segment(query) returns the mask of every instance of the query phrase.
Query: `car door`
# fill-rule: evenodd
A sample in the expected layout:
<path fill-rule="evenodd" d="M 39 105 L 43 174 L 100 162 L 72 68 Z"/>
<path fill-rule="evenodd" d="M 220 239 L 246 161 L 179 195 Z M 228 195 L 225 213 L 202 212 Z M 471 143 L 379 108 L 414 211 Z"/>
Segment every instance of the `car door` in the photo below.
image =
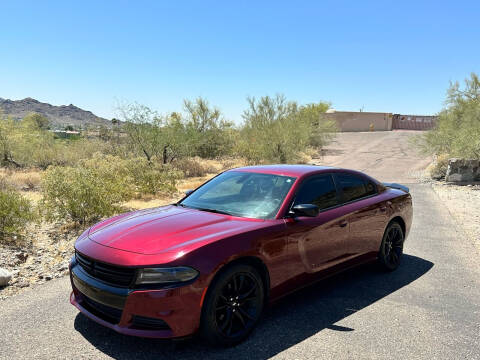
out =
<path fill-rule="evenodd" d="M 297 255 L 298 263 L 303 270 L 308 273 L 318 272 L 343 261 L 343 259 L 351 255 L 346 245 L 348 239 L 349 227 L 346 220 L 347 216 L 340 204 L 341 200 L 331 173 L 308 177 L 301 185 L 291 206 L 299 204 L 316 204 L 320 210 L 318 216 L 314 217 L 299 216 L 287 222 L 287 227 L 289 242 L 289 246 Z"/>
<path fill-rule="evenodd" d="M 349 224 L 349 237 L 347 242 L 349 250 L 352 254 L 351 259 L 366 255 L 376 256 L 386 222 L 387 218 L 386 213 L 386 204 L 379 200 L 379 198 L 376 184 L 366 177 L 359 175 L 347 173 L 336 173 L 334 177 L 337 186 L 340 191 L 342 200 L 342 207 L 344 207 L 348 214 L 346 218 Z"/>

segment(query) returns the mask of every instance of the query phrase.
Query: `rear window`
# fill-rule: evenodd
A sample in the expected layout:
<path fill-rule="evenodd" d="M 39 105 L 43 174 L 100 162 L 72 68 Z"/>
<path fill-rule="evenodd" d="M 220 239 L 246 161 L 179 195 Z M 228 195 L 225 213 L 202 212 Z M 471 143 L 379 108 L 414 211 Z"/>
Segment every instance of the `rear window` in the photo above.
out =
<path fill-rule="evenodd" d="M 352 201 L 368 196 L 376 194 L 377 191 L 374 183 L 361 177 L 353 175 L 347 174 L 337 174 L 336 177 L 338 185 L 343 194 L 343 201 L 348 202 Z"/>
<path fill-rule="evenodd" d="M 313 204 L 319 207 L 319 209 L 325 209 L 334 206 L 338 204 L 337 199 L 336 189 L 331 175 L 325 175 L 312 178 L 305 181 L 302 185 L 296 197 L 294 205 L 301 204 Z"/>

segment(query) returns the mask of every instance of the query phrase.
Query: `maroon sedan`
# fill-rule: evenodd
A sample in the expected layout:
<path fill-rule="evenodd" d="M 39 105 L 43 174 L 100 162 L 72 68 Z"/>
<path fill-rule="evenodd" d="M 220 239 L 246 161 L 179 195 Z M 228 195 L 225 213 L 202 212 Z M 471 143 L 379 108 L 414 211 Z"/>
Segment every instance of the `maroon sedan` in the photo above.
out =
<path fill-rule="evenodd" d="M 204 338 L 215 344 L 232 345 L 244 339 L 258 323 L 265 305 L 301 287 L 354 266 L 376 260 L 385 270 L 394 270 L 399 266 L 404 242 L 412 223 L 412 201 L 407 187 L 395 184 L 383 184 L 360 172 L 332 167 L 292 165 L 274 165 L 238 168 L 224 172 L 193 191 L 176 204 L 123 214 L 98 223 L 84 232 L 75 243 L 75 256 L 69 264 L 73 291 L 69 300 L 87 317 L 120 333 L 145 337 L 166 338 L 187 336 L 199 331 Z"/>

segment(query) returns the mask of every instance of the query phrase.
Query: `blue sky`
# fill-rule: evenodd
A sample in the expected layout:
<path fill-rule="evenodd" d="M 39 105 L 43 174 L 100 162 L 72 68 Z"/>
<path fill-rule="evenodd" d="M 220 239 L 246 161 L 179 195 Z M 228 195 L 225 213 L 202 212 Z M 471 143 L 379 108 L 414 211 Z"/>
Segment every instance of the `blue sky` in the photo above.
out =
<path fill-rule="evenodd" d="M 471 71 L 480 72 L 480 2 L 476 1 L 277 1 L 117 1 L 103 1 L 5 1 L 0 3 L 0 97 L 15 99 L 30 97 L 57 105 L 72 103 L 106 118 L 114 117 L 117 103 L 137 101 L 164 113 L 181 109 L 182 99 L 202 96 L 221 109 L 227 118 L 240 122 L 247 97 L 281 93 L 301 103 L 328 101 L 338 110 L 358 110 L 403 113 L 430 114 L 441 110 L 449 80 L 463 80 Z"/>

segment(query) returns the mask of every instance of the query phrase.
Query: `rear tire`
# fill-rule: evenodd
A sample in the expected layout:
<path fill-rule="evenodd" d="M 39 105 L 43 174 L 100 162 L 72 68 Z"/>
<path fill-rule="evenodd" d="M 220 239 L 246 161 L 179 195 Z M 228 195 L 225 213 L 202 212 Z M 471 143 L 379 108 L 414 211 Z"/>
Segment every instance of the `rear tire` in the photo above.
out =
<path fill-rule="evenodd" d="M 210 286 L 204 302 L 200 327 L 200 335 L 211 344 L 222 346 L 232 346 L 241 342 L 250 334 L 257 324 L 261 316 L 263 310 L 265 297 L 263 281 L 257 270 L 252 266 L 241 264 L 230 266 L 216 277 Z"/>
<path fill-rule="evenodd" d="M 396 269 L 400 265 L 401 259 L 403 252 L 404 236 L 402 228 L 397 222 L 390 223 L 385 231 L 380 248 L 378 258 L 379 263 L 381 268 L 386 271 L 392 271 Z"/>

